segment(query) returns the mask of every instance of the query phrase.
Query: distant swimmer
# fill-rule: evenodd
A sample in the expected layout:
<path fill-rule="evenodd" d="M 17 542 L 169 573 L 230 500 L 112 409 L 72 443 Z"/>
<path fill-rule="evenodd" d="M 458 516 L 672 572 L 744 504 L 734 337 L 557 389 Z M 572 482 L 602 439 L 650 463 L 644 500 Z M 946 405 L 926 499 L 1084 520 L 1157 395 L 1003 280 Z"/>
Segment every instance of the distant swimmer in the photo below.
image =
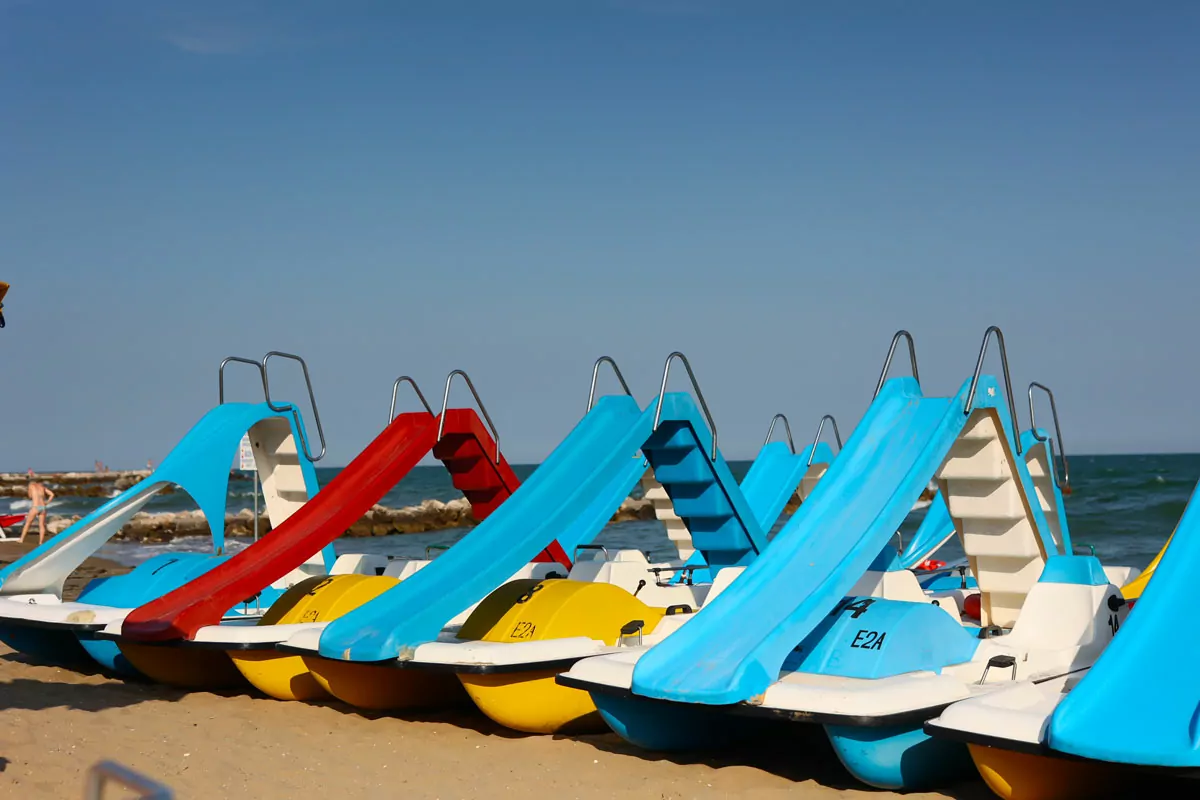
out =
<path fill-rule="evenodd" d="M 27 532 L 35 517 L 39 520 L 39 545 L 44 542 L 46 527 L 46 508 L 56 495 L 42 483 L 31 480 L 28 486 L 27 493 L 31 503 L 31 507 L 26 517 L 19 541 L 24 543 Z"/>

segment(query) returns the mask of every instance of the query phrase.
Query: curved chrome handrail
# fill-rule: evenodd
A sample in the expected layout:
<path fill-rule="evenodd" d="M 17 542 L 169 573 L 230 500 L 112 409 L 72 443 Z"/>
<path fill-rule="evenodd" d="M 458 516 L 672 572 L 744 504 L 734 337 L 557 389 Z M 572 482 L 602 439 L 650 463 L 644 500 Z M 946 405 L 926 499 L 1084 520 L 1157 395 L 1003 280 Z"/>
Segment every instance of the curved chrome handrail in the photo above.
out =
<path fill-rule="evenodd" d="M 605 562 L 610 560 L 609 552 L 605 546 L 600 544 L 580 544 L 575 546 L 572 555 L 572 563 L 578 563 L 578 556 L 580 550 L 596 551 L 601 553 Z"/>
<path fill-rule="evenodd" d="M 594 405 L 598 375 L 599 369 L 602 363 L 608 363 L 611 367 L 620 383 L 622 388 L 627 396 L 634 397 L 625 379 L 614 359 L 608 356 L 601 356 L 594 364 L 588 403 L 587 412 L 591 411 Z"/>
<path fill-rule="evenodd" d="M 902 330 L 896 332 L 891 342 L 877 386 L 872 399 L 877 397 L 886 381 L 896 348 L 901 338 L 906 339 L 908 344 L 912 375 L 920 387 L 920 380 L 915 345 L 912 335 L 906 330 Z"/>
<path fill-rule="evenodd" d="M 265 368 L 262 363 L 246 358 L 238 356 L 229 356 L 221 361 L 219 369 L 219 404 L 225 404 L 224 379 L 224 372 L 226 365 L 232 362 L 240 363 L 250 365 L 254 367 L 258 370 L 263 385 L 264 399 L 267 395 L 267 381 Z"/>
<path fill-rule="evenodd" d="M 819 423 L 816 435 L 813 442 L 807 462 L 807 466 L 811 466 L 815 455 L 815 449 L 820 440 L 824 427 L 826 421 L 828 420 L 832 425 L 839 454 L 843 446 L 843 443 L 836 420 L 832 415 L 826 414 L 821 419 Z"/>
<path fill-rule="evenodd" d="M 794 456 L 796 453 L 795 445 L 789 421 L 785 415 L 781 413 L 776 413 L 772 419 L 766 436 L 763 444 L 764 448 L 770 441 L 777 421 L 782 420 L 786 434 L 788 446 Z"/>
<path fill-rule="evenodd" d="M 457 369 L 448 374 L 446 381 L 437 434 L 437 442 L 441 440 L 444 434 L 445 414 L 447 409 L 450 389 L 455 376 L 461 376 L 465 382 L 473 397 L 492 434 L 495 446 L 495 463 L 500 464 L 500 439 L 498 431 L 470 378 L 463 370 Z"/>
<path fill-rule="evenodd" d="M 990 339 L 995 335 L 1000 353 L 1005 389 L 1012 423 L 1014 430 L 1014 443 L 1017 456 L 1022 454 L 1019 430 L 1019 421 L 1017 415 L 1003 333 L 998 326 L 993 325 L 986 330 L 980 350 L 966 402 L 964 414 L 969 416 L 972 410 L 979 379 Z"/>
<path fill-rule="evenodd" d="M 427 412 L 432 416 L 433 412 L 430 405 L 414 379 L 410 376 L 405 375 L 397 378 L 393 386 L 391 397 L 391 402 L 389 412 L 389 426 L 395 418 L 395 411 L 398 393 L 400 386 L 404 383 L 411 385 L 415 393 Z"/>
<path fill-rule="evenodd" d="M 264 385 L 267 405 L 274 411 L 281 412 L 288 412 L 290 406 L 276 406 L 271 398 L 268 380 L 269 374 L 268 364 L 271 357 L 278 357 L 296 361 L 300 364 L 310 400 L 310 404 L 321 445 L 320 453 L 314 456 L 310 448 L 310 443 L 302 425 L 297 425 L 304 453 L 310 462 L 314 463 L 323 459 L 326 453 L 326 443 L 313 388 L 305 360 L 297 355 L 279 351 L 270 351 L 262 359 Z M 290 409 L 299 422 L 300 412 L 294 405 Z"/>
<path fill-rule="evenodd" d="M 652 431 L 657 431 L 661 422 L 662 405 L 667 385 L 670 367 L 673 360 L 679 360 L 684 366 L 688 375 L 700 406 L 705 416 L 712 435 L 712 447 L 711 460 L 716 461 L 718 440 L 717 428 L 699 386 L 689 362 L 682 352 L 674 351 L 666 359 L 663 376 L 657 401 L 657 407 Z"/>
<path fill-rule="evenodd" d="M 1062 490 L 1066 495 L 1071 493 L 1068 461 L 1063 442 L 1054 394 L 1050 388 L 1039 382 L 1034 381 L 1030 383 L 1028 390 L 1029 407 L 1032 431 L 1035 439 L 1043 442 L 1047 441 L 1047 437 L 1039 435 L 1036 421 L 1033 391 L 1037 389 L 1044 391 L 1049 399 L 1054 424 L 1059 456 L 1062 462 L 1062 479 L 1060 483 Z M 1050 459 L 1052 469 L 1054 468 L 1052 451 Z"/>

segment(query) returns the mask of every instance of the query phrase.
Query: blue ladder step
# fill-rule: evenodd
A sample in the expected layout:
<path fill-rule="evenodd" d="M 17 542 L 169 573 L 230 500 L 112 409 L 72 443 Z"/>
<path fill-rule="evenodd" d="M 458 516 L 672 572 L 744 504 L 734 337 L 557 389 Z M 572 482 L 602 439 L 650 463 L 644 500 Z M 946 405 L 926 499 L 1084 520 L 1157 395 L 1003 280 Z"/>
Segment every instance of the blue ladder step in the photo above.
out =
<path fill-rule="evenodd" d="M 647 440 L 645 446 L 654 449 L 672 450 L 677 449 L 685 450 L 697 447 L 696 436 L 691 427 L 687 422 L 679 420 L 671 420 L 663 422 L 658 430 L 653 432 Z"/>
<path fill-rule="evenodd" d="M 718 518 L 684 518 L 692 535 L 693 545 L 699 550 L 740 550 L 746 548 L 746 535 L 742 522 L 735 517 L 731 516 L 722 521 Z"/>
<path fill-rule="evenodd" d="M 691 518 L 700 517 L 730 517 L 734 515 L 733 507 L 720 486 L 714 483 L 703 492 L 690 497 L 685 493 L 675 493 L 671 491 L 674 485 L 663 485 L 671 499 L 671 503 L 679 516 Z"/>
<path fill-rule="evenodd" d="M 657 479 L 662 483 L 713 481 L 715 477 L 713 467 L 707 455 L 698 448 L 694 447 L 679 459 L 663 459 L 660 451 L 653 450 L 645 451 L 654 469 Z"/>

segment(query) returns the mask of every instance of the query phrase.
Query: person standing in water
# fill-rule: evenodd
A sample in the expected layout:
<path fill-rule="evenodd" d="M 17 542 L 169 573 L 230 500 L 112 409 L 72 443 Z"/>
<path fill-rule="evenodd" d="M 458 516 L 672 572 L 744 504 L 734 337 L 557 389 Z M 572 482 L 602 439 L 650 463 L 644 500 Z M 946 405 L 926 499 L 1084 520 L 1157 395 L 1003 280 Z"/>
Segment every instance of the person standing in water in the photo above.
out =
<path fill-rule="evenodd" d="M 39 520 L 39 545 L 44 542 L 46 527 L 46 508 L 56 495 L 42 483 L 32 480 L 28 485 L 27 493 L 31 503 L 30 510 L 26 517 L 19 541 L 24 543 L 27 532 L 35 517 Z"/>

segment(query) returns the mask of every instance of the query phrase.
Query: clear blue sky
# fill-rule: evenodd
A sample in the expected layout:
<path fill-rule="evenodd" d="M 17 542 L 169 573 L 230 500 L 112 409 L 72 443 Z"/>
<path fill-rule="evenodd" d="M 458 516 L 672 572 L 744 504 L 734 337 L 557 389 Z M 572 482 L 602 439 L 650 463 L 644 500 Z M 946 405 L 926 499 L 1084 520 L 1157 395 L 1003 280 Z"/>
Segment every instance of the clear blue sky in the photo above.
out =
<path fill-rule="evenodd" d="M 785 411 L 805 437 L 827 410 L 849 430 L 865 408 L 892 331 L 905 326 L 916 335 L 927 392 L 952 391 L 969 373 L 985 326 L 1005 328 L 1016 383 L 1038 379 L 1057 388 L 1068 446 L 1076 452 L 1199 451 L 1195 329 L 1200 243 L 1200 3 L 774 3 L 671 0 L 504 4 L 366 2 L 0 2 L 0 277 L 12 283 L 0 338 L 5 393 L 0 469 L 135 466 L 160 457 L 216 399 L 216 365 L 225 354 L 287 349 L 307 355 L 322 403 L 332 464 L 344 464 L 382 427 L 392 378 L 411 372 L 435 395 L 450 368 L 467 368 L 484 394 L 513 461 L 539 461 L 582 415 L 593 359 L 616 356 L 643 402 L 656 391 L 664 355 L 676 348 L 689 354 L 715 413 L 727 456 L 752 457 L 772 413 Z M 242 375 L 232 388 L 246 398 L 254 387 Z"/>

